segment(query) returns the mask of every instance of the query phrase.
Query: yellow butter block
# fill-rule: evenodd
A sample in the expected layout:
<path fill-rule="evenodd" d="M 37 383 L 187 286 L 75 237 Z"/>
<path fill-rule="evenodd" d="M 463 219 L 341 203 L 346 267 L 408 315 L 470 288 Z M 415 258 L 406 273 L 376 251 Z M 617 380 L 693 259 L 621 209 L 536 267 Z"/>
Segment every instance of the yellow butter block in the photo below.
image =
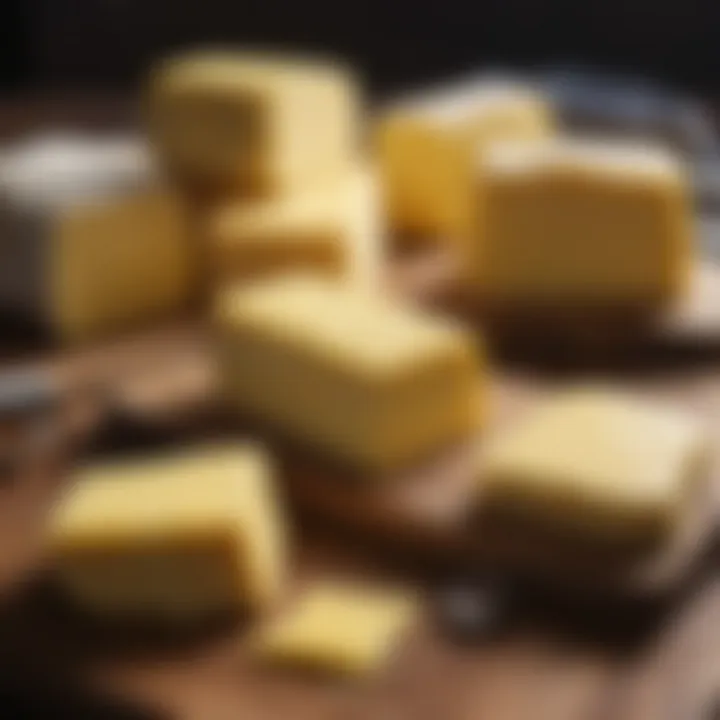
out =
<path fill-rule="evenodd" d="M 282 589 L 285 575 L 285 529 L 282 511 L 275 493 L 271 467 L 262 449 L 249 445 L 240 444 L 197 448 L 166 455 L 90 467 L 80 472 L 75 483 L 58 508 L 51 530 L 51 549 L 59 579 L 74 598 L 93 612 L 109 615 L 177 620 L 192 619 L 216 612 L 244 608 L 261 610 L 274 602 Z"/>
<path fill-rule="evenodd" d="M 144 143 L 137 136 L 89 135 L 32 136 L 6 150 L 0 178 L 0 311 L 35 322 L 63 340 L 81 340 L 181 313 L 190 303 L 196 291 L 198 273 L 197 264 L 182 204 L 157 178 Z"/>
<path fill-rule="evenodd" d="M 221 211 L 213 221 L 210 232 L 215 279 L 221 284 L 261 277 L 290 270 L 313 270 L 328 276 L 370 287 L 378 285 L 382 268 L 383 239 L 382 218 L 375 175 L 367 170 L 358 170 L 342 181 L 329 186 L 270 201 L 245 203 Z"/>
<path fill-rule="evenodd" d="M 665 150 L 626 143 L 591 140 L 560 139 L 547 141 L 497 144 L 479 160 L 478 203 L 480 208 L 474 243 L 475 256 L 468 279 L 472 290 L 493 303 L 512 306 L 565 305 L 657 305 L 675 300 L 687 288 L 693 251 L 691 210 L 682 164 Z"/>
<path fill-rule="evenodd" d="M 694 483 L 706 469 L 707 449 L 703 432 L 694 420 L 680 413 L 597 387 L 571 389 L 546 402 L 502 435 L 487 449 L 480 481 L 483 501 L 496 508 L 556 529 L 569 531 L 583 538 L 615 541 L 656 539 L 668 536 L 675 528 L 685 508 Z"/>
<path fill-rule="evenodd" d="M 476 156 L 489 144 L 500 139 L 545 137 L 552 132 L 553 123 L 548 105 L 534 90 L 520 86 L 470 83 L 401 102 L 390 108 L 377 119 L 375 131 L 375 145 L 386 193 L 386 201 L 391 227 L 398 232 L 425 236 L 441 243 L 450 243 L 463 249 L 469 240 L 475 204 Z"/>
<path fill-rule="evenodd" d="M 359 90 L 352 73 L 333 62 L 270 54 L 228 53 L 195 53 L 166 62 L 154 73 L 149 91 L 148 121 L 151 138 L 164 164 L 184 183 L 254 196 L 273 197 L 304 189 L 315 183 L 331 181 L 344 175 L 357 157 L 360 116 Z"/>
<path fill-rule="evenodd" d="M 386 665 L 416 616 L 416 606 L 409 594 L 385 589 L 326 582 L 310 587 L 291 607 L 261 630 L 251 644 L 254 657 L 273 664 L 312 669 L 349 676 L 363 676 L 377 672 Z"/>
<path fill-rule="evenodd" d="M 48 281 L 50 324 L 59 336 L 67 340 L 79 340 L 176 314 L 190 305 L 196 285 L 194 251 L 185 229 L 183 212 L 176 199 L 164 192 L 146 192 L 115 199 L 108 198 L 70 207 L 58 215 L 48 242 L 50 275 Z"/>
<path fill-rule="evenodd" d="M 363 469 L 386 470 L 410 463 L 442 445 L 465 437 L 475 429 L 484 404 L 481 356 L 468 333 L 447 320 L 428 316 L 375 293 L 315 276 L 297 275 L 280 277 L 223 293 L 217 305 L 217 346 L 224 400 L 244 413 L 255 416 L 314 449 Z"/>

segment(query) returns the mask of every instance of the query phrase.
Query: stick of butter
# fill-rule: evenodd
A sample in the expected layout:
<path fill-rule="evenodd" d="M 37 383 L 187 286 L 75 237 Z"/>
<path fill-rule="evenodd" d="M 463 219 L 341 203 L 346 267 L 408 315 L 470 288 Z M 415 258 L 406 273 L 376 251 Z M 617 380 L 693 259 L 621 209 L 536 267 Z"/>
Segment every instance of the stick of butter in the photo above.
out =
<path fill-rule="evenodd" d="M 396 103 L 378 118 L 375 131 L 376 148 L 384 186 L 391 228 L 397 232 L 417 235 L 461 247 L 464 253 L 472 231 L 476 170 L 475 156 L 489 143 L 499 139 L 544 137 L 551 133 L 553 125 L 550 110 L 544 99 L 529 87 L 510 83 L 479 83 L 467 82 Z"/>
<path fill-rule="evenodd" d="M 283 588 L 286 564 L 284 519 L 274 488 L 269 460 L 261 449 L 247 444 L 195 448 L 172 454 L 89 467 L 79 473 L 76 482 L 58 508 L 51 529 L 51 547 L 57 575 L 72 597 L 92 611 L 104 615 L 179 620 L 199 618 L 216 612 L 244 608 L 260 610 L 274 603 Z"/>
<path fill-rule="evenodd" d="M 182 211 L 178 202 L 157 183 L 142 144 L 133 138 L 114 137 L 94 138 L 51 136 L 39 136 L 7 151 L 0 176 L 0 250 L 4 259 L 0 267 L 0 310 L 38 323 L 62 340 L 77 340 L 171 314 L 185 308 L 194 290 L 193 254 L 185 233 Z"/>
<path fill-rule="evenodd" d="M 416 604 L 409 594 L 395 590 L 325 581 L 312 586 L 291 606 L 264 626 L 250 642 L 251 651 L 256 658 L 274 665 L 292 666 L 348 676 L 364 676 L 381 670 L 387 663 L 416 616 Z"/>
<path fill-rule="evenodd" d="M 239 204 L 223 210 L 211 221 L 210 240 L 214 276 L 220 284 L 254 278 L 294 269 L 312 270 L 365 287 L 377 287 L 381 276 L 383 245 L 382 216 L 375 177 L 368 169 L 355 171 L 342 181 L 323 188 L 317 188 L 285 198 Z"/>
<path fill-rule="evenodd" d="M 380 295 L 312 275 L 284 275 L 239 289 L 230 289 L 220 295 L 217 310 L 217 347 L 224 398 L 232 407 L 273 426 L 310 447 L 359 469 L 374 471 L 396 469 L 475 431 L 484 403 L 480 358 L 469 333 L 443 319 L 428 316 Z"/>
<path fill-rule="evenodd" d="M 480 482 L 481 499 L 491 511 L 496 510 L 587 539 L 618 542 L 662 539 L 672 533 L 682 515 L 695 482 L 707 468 L 708 454 L 703 432 L 694 420 L 675 411 L 649 404 L 600 387 L 583 387 L 569 390 L 540 406 L 498 438 L 485 451 Z"/>
<path fill-rule="evenodd" d="M 149 88 L 148 119 L 150 136 L 163 163 L 183 185 L 257 197 L 275 197 L 333 180 L 346 174 L 357 157 L 359 140 L 360 106 L 359 92 L 352 74 L 335 63 L 282 55 L 229 53 L 192 53 L 163 63 L 153 75 Z"/>
<path fill-rule="evenodd" d="M 681 163 L 662 148 L 629 143 L 566 138 L 548 141 L 497 143 L 479 158 L 477 197 L 478 213 L 469 278 L 470 290 L 493 305 L 525 307 L 583 305 L 653 306 L 668 303 L 681 295 L 688 286 L 692 255 L 692 214 Z"/>

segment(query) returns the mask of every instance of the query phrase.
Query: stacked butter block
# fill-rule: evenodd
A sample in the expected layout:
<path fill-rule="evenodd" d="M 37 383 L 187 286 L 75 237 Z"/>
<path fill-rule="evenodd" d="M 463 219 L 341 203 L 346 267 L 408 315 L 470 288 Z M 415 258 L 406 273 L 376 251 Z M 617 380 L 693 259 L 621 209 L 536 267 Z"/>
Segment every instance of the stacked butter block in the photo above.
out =
<path fill-rule="evenodd" d="M 238 444 L 196 448 L 163 455 L 89 467 L 79 472 L 75 484 L 59 506 L 51 532 L 51 547 L 60 581 L 77 602 L 97 615 L 168 621 L 192 621 L 222 612 L 244 609 L 259 612 L 273 605 L 283 589 L 286 569 L 285 528 L 282 510 L 275 489 L 271 463 L 260 447 Z"/>
<path fill-rule="evenodd" d="M 369 170 L 357 170 L 331 187 L 300 193 L 287 198 L 234 205 L 221 211 L 212 219 L 209 238 L 214 278 L 221 284 L 266 277 L 282 272 L 296 270 L 311 271 L 355 285 L 371 288 L 377 284 L 382 270 L 381 263 L 383 256 L 381 219 L 377 189 L 374 176 Z"/>
<path fill-rule="evenodd" d="M 160 67 L 151 82 L 148 110 L 150 134 L 160 160 L 178 184 L 195 197 L 213 197 L 205 232 L 208 236 L 211 274 L 216 282 L 228 283 L 296 268 L 308 268 L 343 279 L 369 281 L 378 275 L 381 250 L 381 212 L 373 174 L 360 157 L 361 99 L 356 80 L 349 71 L 331 62 L 270 55 L 209 54 L 187 55 Z"/>
<path fill-rule="evenodd" d="M 480 308 L 523 313 L 550 310 L 551 314 L 608 308 L 658 311 L 680 300 L 688 290 L 693 256 L 692 210 L 685 170 L 679 157 L 664 147 L 614 138 L 572 136 L 559 132 L 547 97 L 536 88 L 514 81 L 480 79 L 453 84 L 441 91 L 430 91 L 392 106 L 377 118 L 374 133 L 390 225 L 396 233 L 412 233 L 452 250 L 459 260 L 458 288 Z"/>
<path fill-rule="evenodd" d="M 183 212 L 175 197 L 158 181 L 140 140 L 123 137 L 92 137 L 58 135 L 31 139 L 6 151 L 0 173 L 0 254 L 0 305 L 4 311 L 39 322 L 62 340 L 80 340 L 178 312 L 186 306 L 193 292 L 194 279 L 193 260 L 185 231 Z"/>

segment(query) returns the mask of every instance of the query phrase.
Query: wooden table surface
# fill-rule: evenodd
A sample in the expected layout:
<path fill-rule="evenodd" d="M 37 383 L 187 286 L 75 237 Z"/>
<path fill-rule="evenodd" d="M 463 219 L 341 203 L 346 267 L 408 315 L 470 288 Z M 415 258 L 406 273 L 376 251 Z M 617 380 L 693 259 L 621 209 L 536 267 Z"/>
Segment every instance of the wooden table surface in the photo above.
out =
<path fill-rule="evenodd" d="M 529 592 L 514 623 L 498 637 L 474 647 L 459 647 L 440 637 L 437 624 L 426 618 L 405 649 L 401 660 L 383 680 L 360 688 L 256 675 L 248 666 L 234 633 L 205 637 L 180 649 L 114 655 L 86 653 L 72 622 L 50 602 L 43 588 L 18 589 L 16 578 L 31 576 L 41 555 L 43 522 L 58 479 L 53 468 L 39 466 L 23 482 L 0 488 L 0 584 L 8 600 L 0 619 L 0 668 L 27 670 L 31 678 L 64 678 L 67 671 L 77 667 L 98 686 L 163 708 L 173 717 L 191 720 L 305 720 L 566 720 L 706 720 L 720 715 L 720 546 L 712 549 L 683 592 L 661 608 L 610 612 L 574 609 L 559 598 Z M 31 111 L 15 104 L 12 111 L 0 112 L 0 135 L 8 135 L 48 118 L 70 121 L 86 115 L 76 107 L 39 102 Z M 302 567 L 347 568 L 363 562 L 340 550 L 328 553 L 328 543 L 312 539 L 302 551 Z M 98 113 L 102 119 L 117 117 L 113 110 Z M 6 674 L 0 671 L 0 699 Z"/>

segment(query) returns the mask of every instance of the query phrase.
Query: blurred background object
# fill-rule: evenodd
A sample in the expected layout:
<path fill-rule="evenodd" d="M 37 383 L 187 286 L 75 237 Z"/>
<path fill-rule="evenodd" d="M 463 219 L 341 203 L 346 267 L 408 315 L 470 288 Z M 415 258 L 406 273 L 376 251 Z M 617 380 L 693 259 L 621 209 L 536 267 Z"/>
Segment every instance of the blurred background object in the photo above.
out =
<path fill-rule="evenodd" d="M 175 0 L 4 0 L 1 21 L 4 85 L 24 88 L 28 83 L 55 87 L 82 84 L 126 86 L 138 78 L 151 61 L 187 43 L 207 42 L 276 44 L 304 49 L 319 49 L 341 54 L 366 71 L 374 89 L 383 92 L 453 74 L 484 63 L 524 67 L 578 63 L 616 72 L 630 70 L 704 93 L 715 92 L 720 61 L 717 38 L 718 8 L 714 0 L 665 1 L 633 0 L 581 3 L 558 0 L 540 3 L 529 0 L 488 0 L 478 4 L 458 0 L 381 3 L 373 2 L 335 4 L 314 0 L 291 4 L 280 0 L 248 0 L 242 4 L 226 0 Z"/>
<path fill-rule="evenodd" d="M 562 118 L 569 127 L 583 131 L 612 132 L 640 139 L 655 139 L 667 143 L 681 151 L 697 154 L 712 152 L 716 146 L 712 122 L 700 104 L 678 92 L 673 92 L 658 82 L 631 75 L 587 71 L 580 67 L 567 66 L 550 69 L 540 74 L 538 80 L 560 108 Z"/>

